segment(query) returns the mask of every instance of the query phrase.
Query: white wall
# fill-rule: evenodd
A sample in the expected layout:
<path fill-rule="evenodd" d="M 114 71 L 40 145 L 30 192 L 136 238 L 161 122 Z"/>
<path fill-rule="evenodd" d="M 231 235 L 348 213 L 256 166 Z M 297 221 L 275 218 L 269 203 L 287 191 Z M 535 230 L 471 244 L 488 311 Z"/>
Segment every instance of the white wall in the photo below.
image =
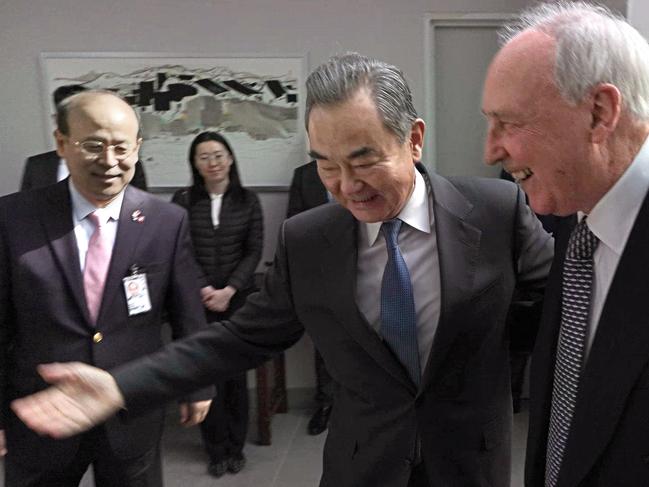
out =
<path fill-rule="evenodd" d="M 649 40 L 649 2 L 646 0 L 628 0 L 628 15 L 627 17 L 630 23 L 642 34 Z"/>
<path fill-rule="evenodd" d="M 397 64 L 404 70 L 410 81 L 416 105 L 422 113 L 424 83 L 423 62 L 423 14 L 428 13 L 471 12 L 513 12 L 533 2 L 522 0 L 163 0 L 0 0 L 0 145 L 0 195 L 16 191 L 25 156 L 50 149 L 52 143 L 43 121 L 43 111 L 50 111 L 50 106 L 43 106 L 39 68 L 39 54 L 43 51 L 124 51 L 216 54 L 231 53 L 259 53 L 263 54 L 308 53 L 311 68 L 335 53 L 353 50 Z M 288 353 L 288 382 L 290 387 L 303 387 L 313 384 L 312 360 L 307 341 Z M 277 236 L 277 228 L 285 212 L 286 194 L 261 194 L 266 216 L 266 260 L 270 259 Z M 607 4 L 625 11 L 625 0 L 609 0 Z M 307 161 L 303 160 L 293 161 L 296 166 Z"/>

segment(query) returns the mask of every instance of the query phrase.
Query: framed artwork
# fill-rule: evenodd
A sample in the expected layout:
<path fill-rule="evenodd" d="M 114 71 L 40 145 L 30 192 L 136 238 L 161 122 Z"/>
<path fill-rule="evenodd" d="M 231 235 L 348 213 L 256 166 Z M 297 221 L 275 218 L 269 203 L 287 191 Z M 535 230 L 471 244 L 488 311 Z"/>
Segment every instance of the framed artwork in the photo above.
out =
<path fill-rule="evenodd" d="M 171 191 L 190 183 L 188 152 L 192 139 L 203 130 L 220 131 L 229 141 L 235 153 L 243 185 L 272 188 L 285 187 L 289 184 L 293 167 L 306 161 L 302 102 L 306 63 L 306 56 L 217 55 L 213 56 L 149 53 L 46 53 L 41 54 L 44 106 L 51 106 L 51 94 L 58 86 L 80 84 L 88 88 L 105 89 L 117 92 L 129 102 L 140 115 L 143 143 L 139 157 L 144 163 L 149 186 L 158 191 Z M 46 127 L 54 131 L 52 115 L 46 112 Z"/>

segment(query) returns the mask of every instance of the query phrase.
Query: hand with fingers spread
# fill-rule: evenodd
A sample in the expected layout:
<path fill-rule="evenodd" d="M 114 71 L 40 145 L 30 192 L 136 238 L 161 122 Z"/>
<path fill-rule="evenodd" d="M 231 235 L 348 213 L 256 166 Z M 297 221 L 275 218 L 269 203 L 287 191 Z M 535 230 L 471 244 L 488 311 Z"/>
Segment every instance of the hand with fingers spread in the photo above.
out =
<path fill-rule="evenodd" d="M 180 424 L 186 427 L 194 426 L 202 422 L 208 414 L 212 400 L 204 400 L 206 401 L 189 402 L 179 403 L 180 420 Z"/>
<path fill-rule="evenodd" d="M 104 421 L 124 406 L 124 399 L 113 378 L 109 373 L 101 369 L 77 362 L 44 364 L 38 367 L 39 373 L 52 387 L 31 395 L 13 401 L 11 407 L 20 419 L 29 427 L 40 434 L 58 438 L 65 438 L 83 432 Z"/>

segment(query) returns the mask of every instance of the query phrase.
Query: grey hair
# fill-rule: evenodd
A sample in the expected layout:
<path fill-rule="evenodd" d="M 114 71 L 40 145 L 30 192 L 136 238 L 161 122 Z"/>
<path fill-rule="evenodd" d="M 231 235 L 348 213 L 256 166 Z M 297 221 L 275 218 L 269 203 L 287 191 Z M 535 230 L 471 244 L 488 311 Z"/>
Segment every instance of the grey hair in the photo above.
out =
<path fill-rule="evenodd" d="M 69 135 L 69 122 L 68 120 L 70 109 L 79 102 L 79 99 L 94 95 L 111 95 L 130 106 L 130 104 L 120 95 L 114 91 L 99 89 L 87 89 L 74 94 L 65 98 L 56 105 L 56 116 L 55 114 L 57 128 L 60 133 L 64 135 Z M 141 138 L 141 127 L 139 113 L 131 107 L 136 117 L 138 124 L 138 132 L 137 137 Z"/>
<path fill-rule="evenodd" d="M 623 104 L 638 120 L 649 121 L 649 45 L 639 32 L 626 22 L 624 18 L 614 13 L 606 7 L 585 2 L 561 0 L 553 3 L 542 3 L 522 12 L 518 19 L 503 28 L 499 33 L 500 42 L 504 44 L 523 31 L 536 30 L 546 33 L 556 40 L 556 56 L 554 66 L 554 80 L 561 94 L 569 102 L 577 104 L 586 97 L 590 89 L 601 83 L 612 83 L 621 93 Z"/>
<path fill-rule="evenodd" d="M 314 106 L 333 105 L 346 101 L 360 89 L 364 88 L 368 89 L 384 125 L 390 131 L 395 134 L 401 143 L 407 140 L 413 123 L 417 118 L 410 89 L 401 70 L 390 64 L 355 53 L 348 53 L 330 58 L 327 62 L 317 67 L 308 77 L 306 83 L 307 93 L 306 100 L 305 123 L 307 130 L 310 113 Z"/>

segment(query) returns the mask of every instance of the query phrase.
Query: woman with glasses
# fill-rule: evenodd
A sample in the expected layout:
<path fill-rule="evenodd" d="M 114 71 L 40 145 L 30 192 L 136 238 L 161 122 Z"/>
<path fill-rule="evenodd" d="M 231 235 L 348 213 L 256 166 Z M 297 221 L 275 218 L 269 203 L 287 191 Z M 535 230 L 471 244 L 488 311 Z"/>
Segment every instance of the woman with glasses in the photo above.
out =
<path fill-rule="evenodd" d="M 263 222 L 261 208 L 257 195 L 241 185 L 235 156 L 227 140 L 220 133 L 207 131 L 200 134 L 192 141 L 189 151 L 189 162 L 193 179 L 192 186 L 175 192 L 172 201 L 188 209 L 191 234 L 197 259 L 204 273 L 201 293 L 208 322 L 225 320 L 244 303 L 246 298 L 254 289 L 253 276 L 262 254 L 263 238 Z M 208 472 L 216 478 L 227 472 L 237 473 L 246 465 L 243 450 L 248 424 L 248 402 L 246 376 L 244 372 L 241 376 L 216 383 L 217 393 L 207 417 L 200 425 L 203 441 L 209 456 Z"/>

